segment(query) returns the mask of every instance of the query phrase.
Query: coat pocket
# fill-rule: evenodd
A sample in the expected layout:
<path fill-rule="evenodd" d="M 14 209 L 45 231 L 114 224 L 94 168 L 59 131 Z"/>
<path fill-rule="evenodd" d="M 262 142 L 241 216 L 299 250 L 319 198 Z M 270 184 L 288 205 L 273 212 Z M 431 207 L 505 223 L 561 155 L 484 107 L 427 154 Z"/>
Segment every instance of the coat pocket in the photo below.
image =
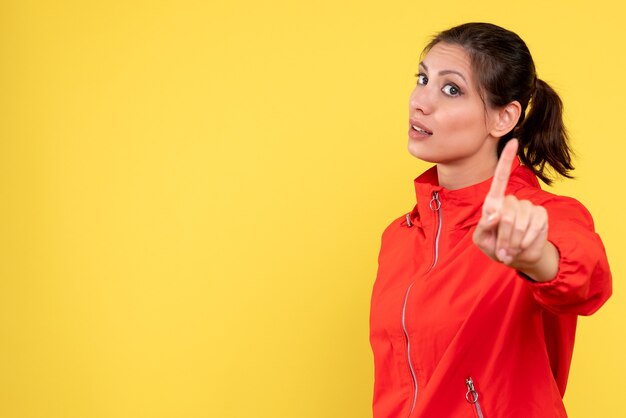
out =
<path fill-rule="evenodd" d="M 474 381 L 471 376 L 466 379 L 466 383 L 467 391 L 465 397 L 467 402 L 472 405 L 478 418 L 484 418 L 483 412 L 479 402 L 479 395 L 475 388 Z"/>

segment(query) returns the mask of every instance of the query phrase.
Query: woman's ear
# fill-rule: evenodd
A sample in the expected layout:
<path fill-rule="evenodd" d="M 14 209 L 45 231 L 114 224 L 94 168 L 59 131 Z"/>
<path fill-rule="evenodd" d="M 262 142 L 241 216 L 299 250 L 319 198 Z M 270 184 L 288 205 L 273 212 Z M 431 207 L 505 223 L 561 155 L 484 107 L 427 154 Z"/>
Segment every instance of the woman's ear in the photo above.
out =
<path fill-rule="evenodd" d="M 494 137 L 499 138 L 513 130 L 517 124 L 521 114 L 521 106 L 518 101 L 514 101 L 495 111 L 491 133 Z"/>

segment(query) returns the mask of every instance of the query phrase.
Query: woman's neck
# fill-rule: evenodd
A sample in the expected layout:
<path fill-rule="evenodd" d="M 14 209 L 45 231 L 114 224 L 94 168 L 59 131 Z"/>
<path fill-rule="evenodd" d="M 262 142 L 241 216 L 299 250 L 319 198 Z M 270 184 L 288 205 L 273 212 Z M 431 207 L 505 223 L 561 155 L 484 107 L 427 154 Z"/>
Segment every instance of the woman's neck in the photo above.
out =
<path fill-rule="evenodd" d="M 437 164 L 437 172 L 439 185 L 449 190 L 455 190 L 471 186 L 482 182 L 492 177 L 494 174 L 497 163 L 497 158 L 493 158 L 488 160 L 457 162 L 450 164 L 443 163 Z"/>

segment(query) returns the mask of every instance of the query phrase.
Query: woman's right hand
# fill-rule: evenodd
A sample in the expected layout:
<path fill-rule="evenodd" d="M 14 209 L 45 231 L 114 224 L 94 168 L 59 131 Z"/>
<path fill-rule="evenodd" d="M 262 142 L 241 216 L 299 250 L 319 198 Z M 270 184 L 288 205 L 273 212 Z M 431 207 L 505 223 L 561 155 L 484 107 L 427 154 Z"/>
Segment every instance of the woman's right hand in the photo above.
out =
<path fill-rule="evenodd" d="M 520 200 L 514 196 L 505 194 L 513 162 L 517 155 L 518 143 L 517 139 L 512 139 L 507 144 L 502 152 L 498 162 L 490 189 L 485 198 L 483 205 L 482 216 L 473 235 L 473 241 L 485 254 L 494 260 L 505 264 L 525 274 L 536 281 L 548 281 L 554 278 L 558 272 L 559 254 L 555 246 L 547 240 L 548 226 L 548 217 L 546 209 L 542 206 L 533 204 L 527 200 Z"/>

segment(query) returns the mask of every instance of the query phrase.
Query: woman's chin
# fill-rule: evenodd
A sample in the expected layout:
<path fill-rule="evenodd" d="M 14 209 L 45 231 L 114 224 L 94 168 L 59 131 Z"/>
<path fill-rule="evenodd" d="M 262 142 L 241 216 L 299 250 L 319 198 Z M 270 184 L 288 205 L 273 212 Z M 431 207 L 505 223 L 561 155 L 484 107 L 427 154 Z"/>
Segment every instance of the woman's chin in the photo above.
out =
<path fill-rule="evenodd" d="M 425 150 L 424 149 L 423 144 L 416 144 L 409 138 L 408 152 L 414 157 L 420 160 L 431 163 L 438 163 L 440 159 Z"/>

